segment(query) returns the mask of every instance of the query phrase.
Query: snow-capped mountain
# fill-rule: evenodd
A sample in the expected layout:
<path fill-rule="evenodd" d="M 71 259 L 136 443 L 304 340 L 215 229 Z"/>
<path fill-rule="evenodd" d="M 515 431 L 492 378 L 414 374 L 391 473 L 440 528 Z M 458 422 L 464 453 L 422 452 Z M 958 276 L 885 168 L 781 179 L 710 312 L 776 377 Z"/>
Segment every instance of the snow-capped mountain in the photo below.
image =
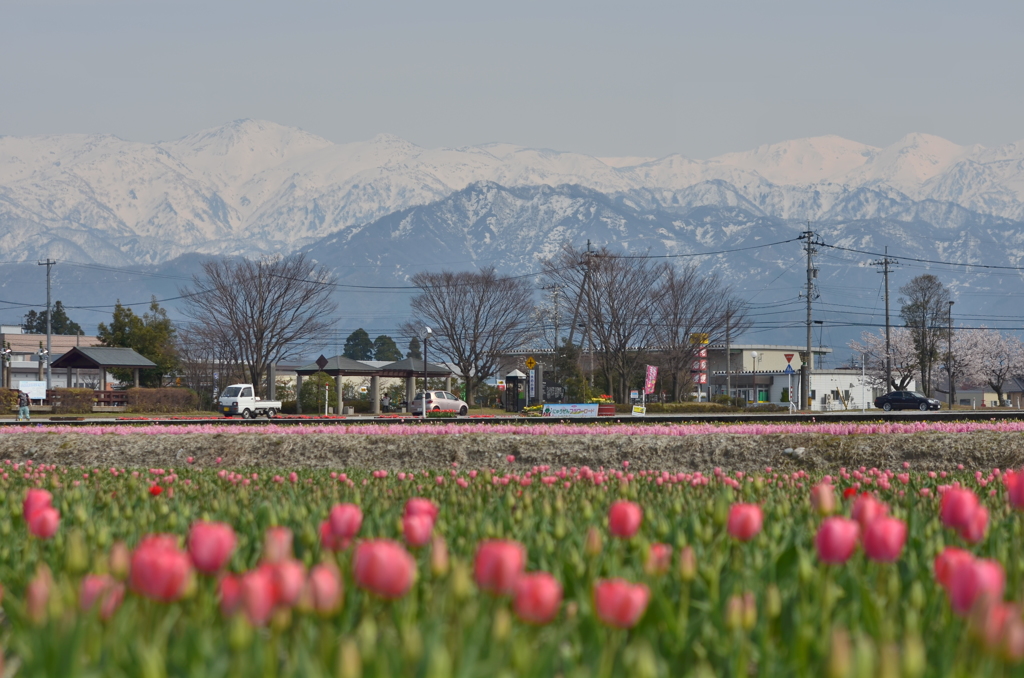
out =
<path fill-rule="evenodd" d="M 354 236 L 387 215 L 441 200 L 477 182 L 489 182 L 503 187 L 578 186 L 640 208 L 679 212 L 703 206 L 742 209 L 751 214 L 779 219 L 825 223 L 882 218 L 952 229 L 980 215 L 1024 220 L 1024 141 L 992 149 L 957 145 L 934 136 L 914 133 L 883 149 L 831 136 L 789 141 L 700 161 L 673 154 L 662 158 L 607 158 L 503 144 L 429 150 L 387 134 L 364 142 L 337 144 L 297 129 L 256 120 L 240 120 L 170 142 L 149 145 L 101 135 L 57 135 L 37 137 L 0 137 L 0 243 L 8 260 L 32 260 L 42 257 L 116 265 L 160 263 L 186 253 L 255 255 L 291 251 L 335 234 Z"/>

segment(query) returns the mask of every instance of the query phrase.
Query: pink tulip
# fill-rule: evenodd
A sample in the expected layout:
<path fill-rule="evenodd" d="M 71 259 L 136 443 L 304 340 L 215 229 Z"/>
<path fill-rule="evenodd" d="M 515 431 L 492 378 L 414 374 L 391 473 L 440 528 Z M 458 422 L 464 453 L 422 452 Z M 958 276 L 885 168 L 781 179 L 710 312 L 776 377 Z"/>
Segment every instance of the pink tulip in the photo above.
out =
<path fill-rule="evenodd" d="M 131 552 L 123 541 L 118 540 L 112 544 L 108 560 L 108 565 L 110 573 L 116 578 L 120 580 L 124 580 L 128 578 L 130 569 L 131 557 Z"/>
<path fill-rule="evenodd" d="M 422 547 L 430 543 L 433 527 L 433 519 L 428 515 L 422 514 L 404 515 L 403 522 L 403 527 L 404 537 L 407 544 L 412 547 Z"/>
<path fill-rule="evenodd" d="M 761 508 L 754 504 L 733 504 L 730 508 L 727 526 L 728 533 L 734 538 L 741 541 L 748 541 L 754 538 L 761 530 L 763 520 Z"/>
<path fill-rule="evenodd" d="M 974 544 L 979 542 L 984 538 L 987 527 L 989 515 L 986 507 L 979 504 L 974 510 L 964 525 L 959 530 L 960 536 L 969 543 Z"/>
<path fill-rule="evenodd" d="M 225 523 L 213 522 L 197 522 L 192 525 L 188 539 L 188 551 L 197 570 L 205 574 L 215 574 L 227 565 L 237 542 L 236 536 L 232 528 Z"/>
<path fill-rule="evenodd" d="M 672 548 L 670 545 L 662 543 L 654 543 L 649 546 L 648 550 L 647 559 L 645 563 L 645 572 L 652 575 L 658 575 L 666 573 L 669 569 L 671 564 Z"/>
<path fill-rule="evenodd" d="M 33 514 L 39 509 L 52 507 L 52 494 L 46 490 L 34 488 L 28 490 L 25 498 L 23 502 L 23 516 L 26 521 L 30 521 Z"/>
<path fill-rule="evenodd" d="M 340 575 L 335 567 L 321 564 L 313 567 L 308 578 L 308 584 L 310 588 L 313 609 L 320 615 L 328 616 L 336 612 L 341 607 L 343 591 Z"/>
<path fill-rule="evenodd" d="M 888 507 L 873 496 L 869 494 L 863 494 L 858 496 L 854 502 L 851 513 L 851 517 L 859 523 L 862 530 L 866 529 L 868 525 L 876 519 L 885 516 L 888 511 Z"/>
<path fill-rule="evenodd" d="M 290 607 L 294 606 L 298 601 L 304 585 L 306 575 L 304 565 L 298 561 L 291 559 L 280 562 L 260 566 L 269 568 L 274 586 L 274 599 L 275 605 Z"/>
<path fill-rule="evenodd" d="M 188 554 L 178 549 L 176 536 L 171 535 L 152 535 L 143 539 L 132 554 L 129 580 L 132 590 L 149 598 L 163 602 L 171 602 L 180 598 L 184 593 L 192 567 Z"/>
<path fill-rule="evenodd" d="M 428 499 L 417 497 L 409 499 L 405 505 L 404 512 L 404 516 L 419 515 L 425 515 L 429 516 L 432 522 L 436 521 L 439 511 L 438 506 Z"/>
<path fill-rule="evenodd" d="M 622 579 L 600 580 L 594 586 L 593 593 L 596 613 L 602 622 L 613 627 L 625 629 L 633 627 L 638 621 L 645 611 L 649 600 L 650 593 L 648 587 L 642 584 L 632 584 Z"/>
<path fill-rule="evenodd" d="M 28 530 L 34 536 L 41 539 L 49 539 L 55 534 L 59 526 L 60 520 L 60 515 L 56 508 L 48 507 L 41 507 L 35 509 L 31 514 L 28 521 Z"/>
<path fill-rule="evenodd" d="M 816 535 L 815 543 L 819 559 L 823 562 L 831 564 L 841 564 L 846 562 L 852 555 L 856 548 L 861 526 L 856 521 L 840 517 L 831 517 L 823 521 Z"/>
<path fill-rule="evenodd" d="M 272 527 L 265 532 L 264 545 L 262 559 L 263 563 L 277 563 L 292 558 L 292 546 L 293 536 L 290 529 L 283 527 Z"/>
<path fill-rule="evenodd" d="M 636 534 L 642 521 L 643 512 L 640 506 L 635 503 L 627 501 L 615 501 L 609 509 L 609 531 L 615 536 L 622 538 L 629 538 Z"/>
<path fill-rule="evenodd" d="M 242 604 L 248 621 L 255 626 L 264 626 L 270 618 L 276 603 L 275 589 L 272 571 L 267 567 L 261 566 L 245 574 L 241 580 Z"/>
<path fill-rule="evenodd" d="M 37 567 L 36 574 L 26 587 L 25 598 L 25 610 L 29 620 L 35 624 L 40 624 L 46 620 L 47 610 L 51 592 L 54 584 L 51 571 L 44 563 Z"/>
<path fill-rule="evenodd" d="M 520 575 L 515 584 L 513 606 L 516 615 L 524 622 L 541 625 L 546 624 L 553 620 L 558 612 L 562 598 L 562 588 L 558 581 L 550 574 L 545 572 L 537 572 Z"/>
<path fill-rule="evenodd" d="M 353 560 L 353 571 L 355 580 L 358 586 L 386 599 L 396 599 L 405 595 L 411 586 L 416 572 L 416 563 L 410 554 L 399 544 L 391 540 L 377 539 L 362 542 L 356 548 Z"/>
<path fill-rule="evenodd" d="M 360 507 L 354 504 L 345 503 L 332 506 L 329 516 L 330 531 L 335 538 L 343 540 L 346 544 L 357 536 L 361 528 L 363 517 Z"/>
<path fill-rule="evenodd" d="M 951 488 L 944 493 L 941 501 L 940 514 L 941 520 L 946 527 L 958 530 L 965 528 L 971 520 L 973 514 L 979 505 L 979 501 L 976 495 L 969 490 L 960 488 Z"/>
<path fill-rule="evenodd" d="M 124 585 L 117 581 L 108 574 L 101 575 L 86 575 L 81 582 L 79 599 L 80 609 L 84 612 L 88 612 L 99 600 L 100 608 L 99 617 L 104 620 L 108 620 L 120 605 L 124 595 Z"/>
<path fill-rule="evenodd" d="M 934 567 L 936 579 L 945 590 L 949 592 L 954 571 L 962 564 L 972 562 L 975 558 L 970 552 L 957 548 L 951 547 L 947 547 L 934 558 Z"/>
<path fill-rule="evenodd" d="M 1024 474 L 1017 472 L 1010 472 L 1004 475 L 1007 492 L 1010 505 L 1016 509 L 1024 509 Z"/>
<path fill-rule="evenodd" d="M 224 575 L 220 580 L 218 584 L 219 602 L 221 613 L 224 617 L 229 617 L 235 614 L 240 608 L 242 604 L 242 583 L 240 578 L 232 575 Z"/>
<path fill-rule="evenodd" d="M 835 512 L 836 504 L 836 497 L 835 490 L 830 483 L 822 482 L 811 488 L 810 499 L 813 508 L 819 515 L 826 516 L 830 515 Z"/>
<path fill-rule="evenodd" d="M 895 518 L 881 517 L 874 520 L 865 528 L 863 542 L 865 553 L 872 560 L 880 562 L 895 562 L 899 557 L 905 544 L 907 530 L 904 521 Z"/>
<path fill-rule="evenodd" d="M 991 560 L 977 559 L 959 564 L 951 573 L 949 591 L 950 602 L 955 613 L 962 616 L 967 615 L 979 600 L 994 602 L 1002 600 L 1005 583 L 1005 575 L 1002 567 L 997 561 Z"/>
<path fill-rule="evenodd" d="M 516 580 L 524 570 L 526 555 L 525 549 L 520 543 L 513 541 L 490 540 L 480 543 L 475 558 L 475 578 L 479 588 L 495 595 L 505 595 L 513 593 Z"/>

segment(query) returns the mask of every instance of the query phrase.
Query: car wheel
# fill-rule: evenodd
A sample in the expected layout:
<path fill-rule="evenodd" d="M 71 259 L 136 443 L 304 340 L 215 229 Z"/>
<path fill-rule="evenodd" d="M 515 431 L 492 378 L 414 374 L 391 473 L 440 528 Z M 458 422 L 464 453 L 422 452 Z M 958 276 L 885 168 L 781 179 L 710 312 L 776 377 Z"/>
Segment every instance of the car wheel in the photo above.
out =
<path fill-rule="evenodd" d="M 920 411 L 926 411 L 930 408 L 929 407 L 928 403 L 921 403 L 919 407 Z"/>
<path fill-rule="evenodd" d="M 277 411 L 273 408 L 269 408 L 266 412 L 266 418 L 271 419 L 277 416 Z"/>
<path fill-rule="evenodd" d="M 883 404 L 882 409 L 887 412 L 892 411 L 892 407 L 891 403 L 887 403 L 889 402 Z"/>
<path fill-rule="evenodd" d="M 435 406 L 432 411 L 435 412 L 440 412 L 440 408 L 439 406 Z"/>
<path fill-rule="evenodd" d="M 460 416 L 466 416 L 468 413 L 468 406 L 462 406 L 459 412 Z"/>
<path fill-rule="evenodd" d="M 243 419 L 250 419 L 252 418 L 252 414 L 250 410 L 248 409 L 244 409 L 241 415 Z"/>

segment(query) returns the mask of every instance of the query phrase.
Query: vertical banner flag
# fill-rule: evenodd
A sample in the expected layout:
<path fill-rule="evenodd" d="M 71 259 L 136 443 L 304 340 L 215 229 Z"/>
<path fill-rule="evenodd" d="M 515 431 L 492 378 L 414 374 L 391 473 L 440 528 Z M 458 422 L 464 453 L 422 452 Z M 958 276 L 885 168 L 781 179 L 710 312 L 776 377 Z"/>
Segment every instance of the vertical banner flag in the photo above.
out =
<path fill-rule="evenodd" d="M 658 367 L 649 365 L 646 368 L 646 374 L 644 392 L 647 396 L 655 392 L 655 388 L 658 372 Z"/>

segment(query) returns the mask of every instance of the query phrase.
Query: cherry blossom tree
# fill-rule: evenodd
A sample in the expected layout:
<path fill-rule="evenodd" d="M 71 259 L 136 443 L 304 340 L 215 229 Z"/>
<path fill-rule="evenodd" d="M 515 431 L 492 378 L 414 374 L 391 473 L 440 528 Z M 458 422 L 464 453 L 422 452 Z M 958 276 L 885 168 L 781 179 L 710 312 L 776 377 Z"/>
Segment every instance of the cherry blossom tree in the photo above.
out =
<path fill-rule="evenodd" d="M 886 371 L 885 350 L 886 346 L 884 328 L 874 332 L 862 332 L 861 341 L 852 341 L 847 345 L 856 354 L 866 356 L 866 372 L 873 380 L 873 386 L 886 385 L 886 390 L 906 390 L 919 376 L 918 353 L 910 330 L 903 327 L 893 327 L 890 336 L 890 348 L 892 363 L 892 383 L 885 385 L 885 376 Z"/>
<path fill-rule="evenodd" d="M 1024 373 L 1024 342 L 1015 336 L 1004 334 L 997 330 L 984 329 L 975 331 L 978 336 L 976 349 L 977 353 L 977 379 L 983 381 L 995 391 L 1000 402 L 1004 401 L 1004 388 L 1009 380 L 1015 376 Z"/>

